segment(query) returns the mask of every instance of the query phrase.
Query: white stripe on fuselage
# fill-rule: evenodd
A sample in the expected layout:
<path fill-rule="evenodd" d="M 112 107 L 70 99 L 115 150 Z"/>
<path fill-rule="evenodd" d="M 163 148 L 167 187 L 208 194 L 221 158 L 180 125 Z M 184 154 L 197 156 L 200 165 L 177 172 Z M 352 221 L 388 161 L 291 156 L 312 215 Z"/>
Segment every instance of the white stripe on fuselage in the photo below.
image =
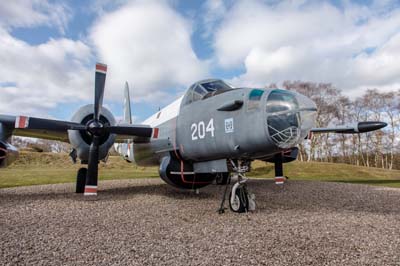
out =
<path fill-rule="evenodd" d="M 182 96 L 176 100 L 153 115 L 147 119 L 143 122 L 144 125 L 148 125 L 154 128 L 165 122 L 170 120 L 178 116 L 180 111 L 181 101 L 182 103 L 183 96 Z"/>

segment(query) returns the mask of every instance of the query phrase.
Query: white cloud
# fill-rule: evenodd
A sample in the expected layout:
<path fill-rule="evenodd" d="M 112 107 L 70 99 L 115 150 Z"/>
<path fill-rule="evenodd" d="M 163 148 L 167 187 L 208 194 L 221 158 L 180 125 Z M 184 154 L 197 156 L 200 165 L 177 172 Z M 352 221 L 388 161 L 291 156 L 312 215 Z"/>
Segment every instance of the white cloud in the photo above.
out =
<path fill-rule="evenodd" d="M 0 4 L 0 25 L 7 28 L 18 27 L 32 27 L 41 25 L 45 25 L 51 27 L 56 26 L 59 31 L 63 33 L 71 16 L 69 7 L 62 3 L 53 3 L 46 0 L 14 0 L 10 1 L 2 1 Z"/>
<path fill-rule="evenodd" d="M 197 58 L 191 47 L 191 24 L 169 6 L 167 2 L 152 2 L 136 1 L 132 3 L 114 7 L 112 12 L 102 14 L 89 31 L 92 42 L 91 46 L 82 41 L 63 38 L 50 40 L 38 45 L 33 45 L 12 36 L 10 32 L 13 27 L 33 27 L 50 23 L 52 17 L 37 6 L 37 2 L 28 3 L 21 0 L 19 14 L 15 13 L 11 7 L 7 12 L 3 7 L 1 14 L 8 14 L 8 18 L 0 19 L 0 59 L 4 67 L 0 69 L 0 113 L 21 114 L 49 117 L 52 109 L 59 108 L 60 104 L 78 102 L 91 102 L 93 95 L 94 68 L 93 64 L 94 58 L 93 54 L 97 51 L 99 60 L 108 64 L 109 68 L 107 79 L 105 101 L 121 101 L 125 79 L 129 82 L 134 100 L 166 103 L 177 96 L 171 94 L 171 88 L 186 86 L 207 72 L 207 65 Z M 21 19 L 10 20 L 14 14 Z M 23 20 L 24 15 L 31 15 L 29 19 Z M 178 88 L 179 93 L 183 90 Z"/>
<path fill-rule="evenodd" d="M 387 6 L 391 6 L 392 0 L 380 5 L 374 4 L 369 7 L 358 5 L 345 1 L 340 9 L 326 2 L 306 1 L 301 2 L 286 1 L 271 5 L 267 4 L 262 0 L 239 1 L 228 10 L 214 35 L 215 60 L 223 68 L 233 68 L 243 64 L 247 72 L 234 79 L 234 83 L 257 85 L 264 85 L 268 83 L 300 79 L 320 82 L 331 82 L 345 89 L 349 89 L 372 86 L 386 86 L 400 82 L 399 67 L 400 54 L 398 50 L 400 44 L 398 35 L 400 22 L 400 11 L 395 9 L 388 10 Z"/>
<path fill-rule="evenodd" d="M 0 103 L 0 113 L 13 113 L 34 115 L 48 116 L 47 112 L 59 103 L 85 99 L 90 99 L 93 90 L 91 82 L 93 79 L 93 71 L 88 70 L 85 65 L 89 62 L 91 56 L 91 52 L 89 47 L 80 41 L 74 41 L 67 39 L 50 40 L 43 44 L 35 46 L 14 38 L 7 32 L 0 28 L 0 58 L 4 67 L 0 68 L 0 82 L 10 85 L 0 87 L 1 92 Z"/>
<path fill-rule="evenodd" d="M 135 1 L 103 16 L 95 24 L 91 31 L 91 37 L 99 57 L 103 61 L 109 65 L 108 78 L 108 88 L 106 92 L 109 98 L 121 98 L 124 82 L 129 81 L 133 98 L 148 100 L 162 100 L 170 88 L 190 85 L 194 81 L 206 75 L 207 71 L 207 64 L 198 59 L 191 46 L 192 25 L 165 2 L 145 1 Z"/>
<path fill-rule="evenodd" d="M 227 11 L 227 7 L 225 1 L 223 0 L 207 0 L 204 4 L 203 6 L 204 12 L 201 13 L 201 17 L 204 28 L 203 31 L 203 37 L 206 38 L 213 34 L 213 29 L 216 25 L 218 23 L 223 19 Z"/>
<path fill-rule="evenodd" d="M 40 26 L 55 27 L 63 34 L 71 15 L 69 8 L 64 3 L 55 3 L 44 0 L 14 0 L 0 3 L 0 59 L 2 63 L 0 70 L 0 113 L 51 117 L 49 111 L 55 108 L 58 104 L 91 98 L 93 84 L 91 83 L 93 72 L 88 70 L 86 66 L 89 62 L 91 57 L 91 49 L 81 41 L 75 41 L 65 38 L 53 39 L 38 45 L 33 45 L 12 36 L 11 32 L 15 27 L 32 28 Z"/>

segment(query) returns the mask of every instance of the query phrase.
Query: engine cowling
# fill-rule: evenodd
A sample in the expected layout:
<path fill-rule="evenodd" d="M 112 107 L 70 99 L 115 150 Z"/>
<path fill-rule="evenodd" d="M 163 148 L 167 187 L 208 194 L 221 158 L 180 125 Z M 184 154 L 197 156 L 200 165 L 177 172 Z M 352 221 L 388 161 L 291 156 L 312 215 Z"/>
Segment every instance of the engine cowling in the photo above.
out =
<path fill-rule="evenodd" d="M 82 162 L 87 163 L 89 156 L 89 151 L 92 139 L 92 136 L 88 132 L 82 131 L 73 130 L 69 130 L 68 135 L 71 146 L 76 150 L 77 156 Z M 86 125 L 89 121 L 93 119 L 93 112 L 94 108 L 93 105 L 85 105 L 78 110 L 72 117 L 71 121 Z M 107 133 L 100 137 L 99 157 L 99 161 L 107 157 L 109 150 L 115 142 L 116 135 Z M 109 110 L 104 107 L 102 107 L 100 118 L 101 123 L 106 124 L 112 125 L 112 126 L 116 124 L 115 118 Z"/>
<path fill-rule="evenodd" d="M 14 162 L 19 156 L 19 152 L 17 148 L 6 142 L 0 141 L 0 168 L 4 168 L 8 166 Z"/>
<path fill-rule="evenodd" d="M 162 158 L 159 170 L 160 176 L 167 184 L 174 186 L 178 188 L 187 189 L 195 189 L 203 187 L 211 184 L 216 177 L 216 174 L 205 174 L 194 173 L 192 164 L 188 163 L 189 162 L 179 160 L 174 152 L 170 152 L 169 154 Z"/>

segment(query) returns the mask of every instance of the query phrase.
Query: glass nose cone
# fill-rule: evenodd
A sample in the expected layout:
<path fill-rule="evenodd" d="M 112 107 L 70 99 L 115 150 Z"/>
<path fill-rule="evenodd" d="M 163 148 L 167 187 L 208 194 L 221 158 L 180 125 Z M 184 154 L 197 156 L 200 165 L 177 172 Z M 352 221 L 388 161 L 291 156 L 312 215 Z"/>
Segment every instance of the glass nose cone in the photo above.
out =
<path fill-rule="evenodd" d="M 272 141 L 280 148 L 284 149 L 294 147 L 302 141 L 307 135 L 309 131 L 315 124 L 316 105 L 312 100 L 300 94 L 289 91 L 276 89 L 276 90 L 271 91 L 267 99 L 266 109 L 267 115 L 267 131 Z"/>

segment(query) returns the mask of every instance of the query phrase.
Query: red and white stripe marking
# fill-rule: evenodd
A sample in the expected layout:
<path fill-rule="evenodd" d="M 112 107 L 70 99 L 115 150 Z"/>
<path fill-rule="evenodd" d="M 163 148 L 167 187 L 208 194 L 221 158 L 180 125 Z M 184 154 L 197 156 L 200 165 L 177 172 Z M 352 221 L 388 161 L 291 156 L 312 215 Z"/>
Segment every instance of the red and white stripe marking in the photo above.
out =
<path fill-rule="evenodd" d="M 23 116 L 17 116 L 16 119 L 15 124 L 15 128 L 28 128 L 29 124 L 29 117 Z"/>
<path fill-rule="evenodd" d="M 310 140 L 313 138 L 313 132 L 310 131 L 307 136 L 307 139 Z"/>
<path fill-rule="evenodd" d="M 158 138 L 159 134 L 159 128 L 154 128 L 153 131 L 153 138 L 156 139 Z"/>
<path fill-rule="evenodd" d="M 279 176 L 275 177 L 275 183 L 276 185 L 280 185 L 284 184 L 284 183 L 286 179 L 286 178 L 282 176 Z"/>
<path fill-rule="evenodd" d="M 96 72 L 102 73 L 105 74 L 107 73 L 107 65 L 99 63 L 97 63 L 96 66 Z"/>
<path fill-rule="evenodd" d="M 84 196 L 96 196 L 97 194 L 97 186 L 86 185 L 85 188 L 84 192 Z"/>

